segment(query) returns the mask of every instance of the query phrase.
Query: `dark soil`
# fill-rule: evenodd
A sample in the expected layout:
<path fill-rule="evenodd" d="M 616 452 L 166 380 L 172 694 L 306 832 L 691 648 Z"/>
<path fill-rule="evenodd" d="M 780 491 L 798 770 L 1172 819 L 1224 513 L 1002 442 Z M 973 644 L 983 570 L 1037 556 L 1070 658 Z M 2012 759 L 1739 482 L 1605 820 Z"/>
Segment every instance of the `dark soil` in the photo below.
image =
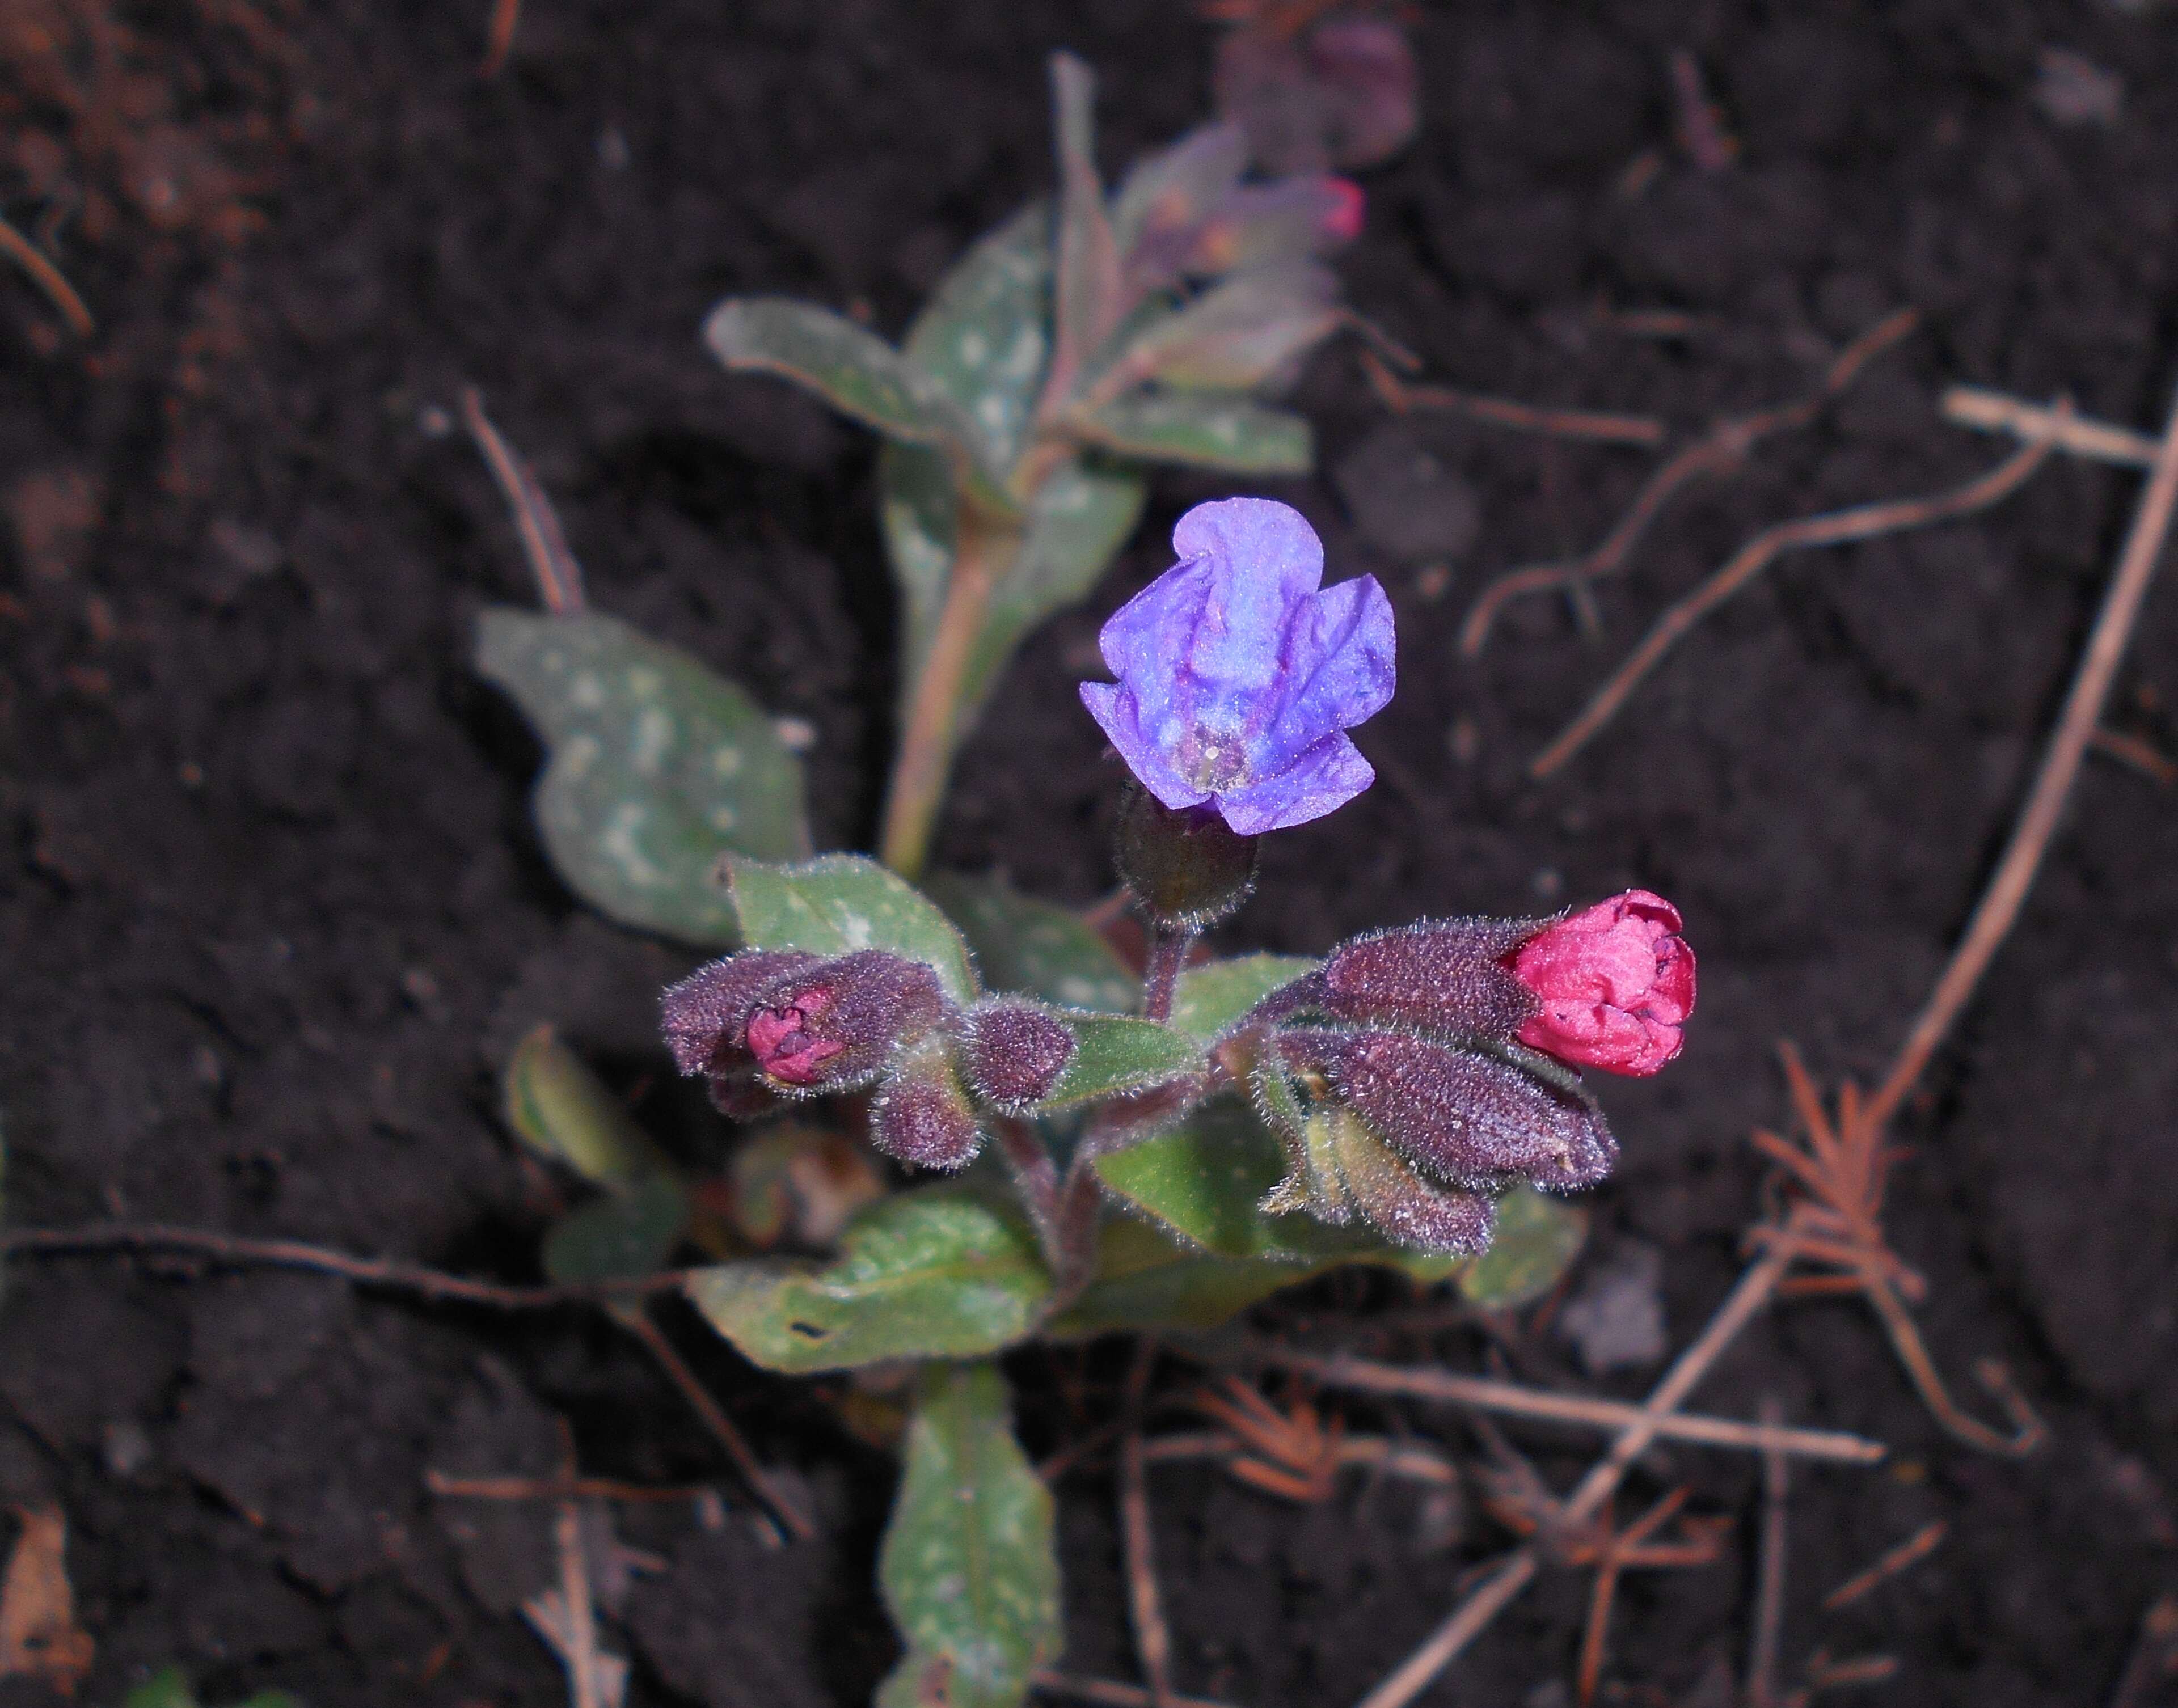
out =
<path fill-rule="evenodd" d="M 1047 179 L 1044 56 L 1070 45 L 1103 71 L 1104 157 L 1118 163 L 1201 112 L 1210 45 L 1186 8 L 531 1 L 507 72 L 477 77 L 487 5 L 170 6 L 143 22 L 140 72 L 167 93 L 157 136 L 98 130 L 57 95 L 17 103 L 16 218 L 103 207 L 60 252 L 101 321 L 87 357 L 12 273 L 0 280 L 0 479 L 15 522 L 0 637 L 8 1219 L 21 1225 L 166 1220 L 519 1276 L 548 1205 L 492 1115 L 505 1048 L 549 1016 L 630 1082 L 662 1068 L 651 993 L 687 959 L 588 918 L 555 883 L 525 821 L 535 756 L 518 721 L 465 663 L 482 604 L 528 597 L 499 499 L 448 421 L 458 386 L 481 388 L 558 501 L 597 603 L 695 652 L 807 721 L 820 845 L 855 846 L 871 831 L 889 734 L 891 601 L 862 436 L 768 383 L 726 379 L 694 330 L 721 294 L 778 290 L 841 305 L 896 332 L 943 264 Z M 1554 603 L 1513 613 L 1478 669 L 1456 658 L 1468 599 L 1494 570 L 1597 538 L 1650 460 L 1435 420 L 1386 427 L 1347 349 L 1324 355 L 1300 401 L 1319 422 L 1326 477 L 1278 488 L 1322 529 L 1339 570 L 1385 579 L 1402 630 L 1403 686 L 1362 738 L 1382 781 L 1337 816 L 1278 838 L 1234 943 L 1316 950 L 1421 911 L 1540 909 L 1639 882 L 1682 903 L 1703 959 L 1702 1009 L 1683 1060 L 1605 1094 L 1626 1146 L 1599 1241 L 1660 1247 L 1673 1344 L 1684 1344 L 1727 1286 L 1759 1176 L 1744 1135 L 1784 1118 L 1773 1045 L 1798 1040 L 1820 1073 L 1880 1070 L 1977 895 L 2028 777 L 2137 488 L 2135 477 L 2075 463 L 1973 522 L 1780 564 L 1681 649 L 1565 775 L 1535 787 L 1524 761 L 1667 600 L 1755 528 L 1792 514 L 1935 488 L 2006 448 L 1941 423 L 1940 387 L 1969 379 L 2133 423 L 2159 421 L 2178 362 L 2178 20 L 2114 7 L 1928 0 L 1885 7 L 1521 3 L 1434 8 L 1417 23 L 1427 120 L 1405 159 L 1371 177 L 1369 229 L 1344 265 L 1354 300 L 1433 374 L 1543 401 L 1655 412 L 1694 429 L 1718 412 L 1798 395 L 1848 336 L 1903 304 L 1925 328 L 1739 478 L 1691 496 L 1605 587 L 1601 647 Z M 1796 1304 L 1759 1325 L 1718 1369 L 1703 1403 L 1748 1415 L 1773 1392 L 1794 1416 L 1881 1437 L 1897 1449 L 1880 1470 L 1796 1479 L 1787 1656 L 1884 1650 L 1902 1663 L 1873 1700 L 2006 1705 L 2103 1702 L 2145 1606 L 2178 1578 L 2178 796 L 2125 767 L 2093 761 L 2023 921 L 1903 1131 L 1893 1221 L 1901 1252 L 1929 1276 L 1922 1321 L 1971 1405 L 1972 1361 L 2007 1360 L 2053 1430 L 2025 1463 L 1951 1444 L 1913 1396 L 1868 1312 L 1852 1302 Z M 300 1277 L 38 1258 L 13 1264 L 0 1338 L 0 1478 L 8 1503 L 57 1494 L 83 1620 L 99 1644 L 86 1700 L 110 1704 L 145 1667 L 181 1660 L 222 1700 L 276 1683 L 320 1705 L 560 1700 L 546 1650 L 510 1611 L 549 1569 L 544 1514 L 435 1503 L 425 1468 L 550 1468 L 553 1411 L 574 1420 L 586 1466 L 656 1481 L 722 1476 L 709 1443 L 638 1351 L 602 1323 L 430 1309 Z M 825 1540 L 767 1551 L 745 1509 L 707 1531 L 685 1508 L 632 1509 L 624 1534 L 671 1563 L 629 1592 L 637 1703 L 852 1704 L 888 1664 L 890 1639 L 867 1584 L 891 1471 L 794 1387 L 681 1337 L 736 1417 L 825 1515 Z M 1180 1685 L 1261 1708 L 1356 1700 L 1442 1617 L 1465 1564 L 1502 1544 L 1417 1523 L 1415 1502 L 1350 1485 L 1297 1509 L 1195 1470 L 1154 1483 Z M 1104 611 L 1164 565 L 1162 538 L 1185 505 L 1229 485 L 1167 478 L 1137 542 L 1094 605 L 1027 648 L 965 757 L 943 838 L 945 860 L 1086 902 L 1108 885 L 1097 831 L 1113 794 L 1074 684 Z M 1721 1701 L 1748 1636 L 1756 1467 L 1676 1451 L 1637 1479 L 1642 1495 L 1682 1480 L 1740 1524 L 1726 1564 L 1629 1581 L 1609 1670 L 1639 1701 Z M 1464 1659 L 1438 1700 L 1540 1703 L 1570 1669 L 1584 1578 L 1554 1574 Z M 1095 1474 L 1068 1485 L 1070 1666 L 1130 1678 L 1109 1492 Z M 2168 745 L 2178 590 L 2152 602 L 2121 686 L 2122 727 Z M 1737 164 L 1705 173 L 1672 145 L 1675 47 L 1693 48 L 1743 145 Z M 2034 96 L 2044 50 L 2082 54 L 2125 82 L 2115 123 L 2060 123 Z M 1843 1616 L 1816 1604 L 1828 1589 L 1933 1518 L 1951 1526 L 1934 1558 Z M 129 174 L 175 138 L 199 151 L 178 206 Z M 1040 1446 L 1069 1427 L 1042 1361 L 1021 1361 Z M 1439 509 L 1426 527 L 1367 515 L 1386 487 Z M 1639 336 L 1606 308 L 1693 317 L 1685 336 Z M 1388 554 L 1472 538 L 1442 578 Z M 1563 1478 L 1582 1443 L 1533 1438 Z M 1524 1356 L 1551 1374 L 1566 1357 L 1543 1334 Z M 682 1144 L 720 1147 L 723 1131 L 680 1125 Z"/>

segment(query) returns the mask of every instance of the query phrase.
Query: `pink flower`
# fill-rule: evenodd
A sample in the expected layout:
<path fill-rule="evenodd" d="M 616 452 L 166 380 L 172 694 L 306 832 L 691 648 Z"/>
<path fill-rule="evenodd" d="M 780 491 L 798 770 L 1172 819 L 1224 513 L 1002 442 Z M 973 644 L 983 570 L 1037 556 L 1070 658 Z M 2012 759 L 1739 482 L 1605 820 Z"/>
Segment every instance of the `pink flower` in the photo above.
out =
<path fill-rule="evenodd" d="M 1681 1051 L 1681 1025 L 1695 1006 L 1695 956 L 1680 935 L 1683 918 L 1672 904 L 1651 892 L 1634 889 L 1551 924 L 1524 943 L 1503 963 L 1541 1003 L 1540 1012 L 1521 1025 L 1515 1035 L 1521 1043 L 1569 1063 L 1635 1077 L 1652 1074 Z"/>
<path fill-rule="evenodd" d="M 774 1079 L 794 1086 L 813 1086 L 822 1078 L 821 1065 L 845 1049 L 844 1042 L 814 1035 L 809 1028 L 832 1005 L 833 992 L 821 985 L 796 993 L 785 1004 L 757 1007 L 748 1018 L 746 1034 L 748 1047 L 762 1071 Z"/>

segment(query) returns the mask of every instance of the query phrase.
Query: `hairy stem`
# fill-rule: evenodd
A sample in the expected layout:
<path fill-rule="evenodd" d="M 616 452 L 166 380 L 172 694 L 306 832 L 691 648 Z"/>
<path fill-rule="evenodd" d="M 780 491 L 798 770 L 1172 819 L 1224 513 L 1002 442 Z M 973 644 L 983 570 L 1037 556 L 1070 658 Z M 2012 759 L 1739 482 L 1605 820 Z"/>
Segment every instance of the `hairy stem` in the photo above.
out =
<path fill-rule="evenodd" d="M 1194 930 L 1168 926 L 1161 923 L 1153 925 L 1145 981 L 1144 1013 L 1147 1018 L 1162 1023 L 1169 1019 L 1176 982 L 1198 934 Z"/>
<path fill-rule="evenodd" d="M 997 1138 L 1016 1189 L 1036 1227 L 1047 1263 L 1056 1274 L 1064 1265 L 1065 1255 L 1060 1236 L 1061 1184 L 1056 1165 L 1048 1149 L 1027 1122 L 1009 1116 L 996 1121 Z"/>
<path fill-rule="evenodd" d="M 956 526 L 956 543 L 944 604 L 930 647 L 916 678 L 899 749 L 895 756 L 880 843 L 881 859 L 895 871 L 911 879 L 920 876 L 927 862 L 935 822 L 962 728 L 960 712 L 963 690 L 995 583 L 1011 566 L 1020 546 L 1020 535 L 993 523 L 964 505 Z"/>

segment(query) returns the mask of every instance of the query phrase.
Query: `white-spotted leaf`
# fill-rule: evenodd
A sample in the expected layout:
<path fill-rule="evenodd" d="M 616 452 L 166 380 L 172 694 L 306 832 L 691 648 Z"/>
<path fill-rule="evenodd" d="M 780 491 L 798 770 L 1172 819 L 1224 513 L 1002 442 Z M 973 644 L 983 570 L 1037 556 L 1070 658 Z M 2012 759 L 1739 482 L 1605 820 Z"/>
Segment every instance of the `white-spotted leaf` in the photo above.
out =
<path fill-rule="evenodd" d="M 1170 1023 L 1206 1045 L 1218 1038 L 1271 993 L 1316 970 L 1321 963 L 1303 958 L 1256 952 L 1184 970 L 1176 984 Z"/>
<path fill-rule="evenodd" d="M 935 903 L 891 871 L 863 856 L 834 853 L 798 865 L 778 865 L 736 857 L 725 862 L 727 888 L 744 942 L 752 948 L 798 949 L 830 957 L 874 947 L 931 965 L 951 1000 L 964 1006 L 974 1000 L 978 988 L 962 936 Z"/>
<path fill-rule="evenodd" d="M 1031 1331 L 1052 1285 L 1033 1232 L 1011 1204 L 966 1185 L 917 1188 L 882 1199 L 858 1214 L 844 1231 L 837 1258 L 824 1265 L 769 1260 L 730 1263 L 698 1270 L 688 1280 L 687 1294 L 708 1320 L 750 1360 L 769 1369 L 794 1372 L 845 1368 L 878 1361 L 977 1356 L 1009 1345 Z"/>
<path fill-rule="evenodd" d="M 997 878 L 978 879 L 942 871 L 925 879 L 924 889 L 958 925 L 974 952 L 984 985 L 993 990 L 1026 993 L 1070 1008 L 1124 1013 L 1140 1005 L 1141 983 L 1108 942 L 1077 914 L 1059 906 L 1022 896 Z"/>
<path fill-rule="evenodd" d="M 1148 1089 L 1201 1072 L 1206 1064 L 1201 1050 L 1188 1036 L 1159 1023 L 1112 1014 L 1070 1014 L 1064 1018 L 1075 1034 L 1077 1048 L 1055 1088 L 1037 1108 L 1040 1112 L 1057 1112 L 1096 1100 Z"/>
<path fill-rule="evenodd" d="M 879 1588 L 908 1651 L 877 1694 L 877 1708 L 1015 1708 L 1026 1700 L 1035 1670 L 1057 1658 L 1062 1641 L 1053 1498 L 1014 1438 L 1007 1386 L 994 1364 L 936 1365 L 922 1373 L 908 1434 L 902 1479 L 879 1558 Z"/>
<path fill-rule="evenodd" d="M 1313 454 L 1310 424 L 1300 416 L 1229 394 L 1146 390 L 1124 396 L 1092 413 L 1069 417 L 1070 428 L 1085 441 L 1126 456 L 1150 461 L 1181 463 L 1246 474 L 1298 474 L 1308 472 Z"/>
<path fill-rule="evenodd" d="M 581 898 L 619 922 L 703 946 L 736 941 L 732 910 L 710 876 L 722 852 L 789 860 L 807 851 L 801 764 L 780 742 L 770 719 L 747 694 L 681 650 L 653 641 L 622 621 L 597 612 L 552 616 L 497 607 L 483 614 L 475 660 L 480 673 L 510 693 L 541 736 L 550 755 L 532 803 L 541 838 L 556 870 Z"/>

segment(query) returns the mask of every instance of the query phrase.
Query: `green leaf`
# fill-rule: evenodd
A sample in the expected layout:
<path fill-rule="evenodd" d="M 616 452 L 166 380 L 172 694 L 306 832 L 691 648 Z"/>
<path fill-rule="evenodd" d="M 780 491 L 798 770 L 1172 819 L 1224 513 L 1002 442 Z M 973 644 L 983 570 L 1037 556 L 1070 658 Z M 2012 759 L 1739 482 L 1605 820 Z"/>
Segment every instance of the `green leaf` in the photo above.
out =
<path fill-rule="evenodd" d="M 971 1186 L 949 1185 L 910 1190 L 880 1201 L 859 1214 L 843 1231 L 839 1258 L 823 1266 L 766 1260 L 728 1263 L 698 1271 L 690 1278 L 687 1294 L 713 1326 L 756 1364 L 791 1373 L 843 1368 L 886 1360 L 975 1356 L 997 1350 L 1029 1333 L 1051 1286 L 1033 1232 L 1016 1209 Z"/>
<path fill-rule="evenodd" d="M 1092 413 L 1070 416 L 1068 423 L 1079 439 L 1121 455 L 1141 461 L 1195 465 L 1239 473 L 1294 474 L 1307 472 L 1312 460 L 1312 439 L 1308 423 L 1298 415 L 1228 394 L 1145 390 L 1122 396 Z"/>
<path fill-rule="evenodd" d="M 1171 1024 L 1207 1045 L 1272 992 L 1318 969 L 1320 962 L 1303 958 L 1256 953 L 1216 962 L 1182 972 L 1175 985 Z"/>
<path fill-rule="evenodd" d="M 482 615 L 476 659 L 479 672 L 511 694 L 540 735 L 550 755 L 532 802 L 545 849 L 559 874 L 581 898 L 619 922 L 704 946 L 735 941 L 733 912 L 710 876 L 722 850 L 773 859 L 796 858 L 808 851 L 801 765 L 780 742 L 767 714 L 742 690 L 681 650 L 652 641 L 627 624 L 599 613 L 554 616 L 495 607 Z"/>
<path fill-rule="evenodd" d="M 1458 1283 L 1462 1294 L 1475 1305 L 1493 1308 L 1515 1308 L 1545 1296 L 1555 1289 L 1579 1253 L 1586 1236 L 1587 1212 L 1526 1186 L 1519 1186 L 1499 1199 L 1496 1236 L 1491 1247 L 1463 1271 Z"/>
<path fill-rule="evenodd" d="M 1051 352 L 1048 329 L 1052 294 L 1052 219 L 1047 205 L 1037 200 L 979 240 L 947 274 L 910 330 L 902 351 L 907 363 L 958 408 L 986 469 L 1000 479 L 1014 467 L 1026 444 L 1036 396 Z"/>
<path fill-rule="evenodd" d="M 959 925 L 975 956 L 984 985 L 991 990 L 1026 993 L 1059 1005 L 1079 1009 L 1124 1012 L 1140 1004 L 1141 984 L 1108 942 L 1077 914 L 1064 908 L 1022 896 L 997 879 L 977 879 L 942 871 L 925 879 L 923 888 Z"/>
<path fill-rule="evenodd" d="M 1123 1216 L 1108 1220 L 1101 1231 L 1097 1274 L 1071 1306 L 1047 1325 L 1046 1334 L 1055 1339 L 1089 1338 L 1107 1333 L 1151 1330 L 1202 1332 L 1215 1329 L 1265 1298 L 1346 1262 L 1337 1257 L 1312 1263 L 1264 1258 L 1236 1259 L 1190 1251 L 1150 1223 Z"/>
<path fill-rule="evenodd" d="M 593 1184 L 621 1189 L 670 1166 L 618 1098 L 547 1023 L 532 1030 L 517 1045 L 502 1078 L 502 1108 L 510 1127 L 538 1155 L 568 1167 Z"/>
<path fill-rule="evenodd" d="M 1032 501 L 1026 538 L 1015 562 L 994 586 L 962 680 L 960 728 L 972 724 L 1005 666 L 1026 636 L 1051 615 L 1082 601 L 1094 587 L 1136 527 L 1146 503 L 1146 484 L 1140 474 L 1124 469 L 1092 468 L 1074 458 L 1053 469 Z"/>
<path fill-rule="evenodd" d="M 1185 232 L 1209 217 L 1238 186 L 1248 164 L 1249 145 L 1245 131 L 1235 123 L 1218 123 L 1190 132 L 1168 146 L 1141 158 L 1130 170 L 1113 202 L 1111 218 L 1115 241 L 1124 258 L 1145 236 Z"/>
<path fill-rule="evenodd" d="M 549 1231 L 543 1247 L 543 1267 L 554 1283 L 566 1285 L 650 1275 L 662 1269 L 687 1226 L 690 1208 L 688 1195 L 678 1179 L 670 1173 L 657 1173 L 639 1181 L 625 1192 L 598 1198 L 563 1216 Z"/>
<path fill-rule="evenodd" d="M 952 1001 L 965 1005 L 973 1001 L 978 988 L 961 935 L 935 904 L 897 876 L 864 856 L 834 853 L 791 866 L 735 857 L 726 862 L 727 887 L 744 941 L 750 947 L 799 949 L 829 957 L 873 947 L 931 964 Z"/>
<path fill-rule="evenodd" d="M 199 1708 L 198 1700 L 182 1667 L 169 1663 L 143 1683 L 132 1688 L 124 1699 L 124 1708 Z M 300 1700 L 283 1691 L 265 1689 L 236 1705 L 234 1708 L 303 1708 Z"/>
<path fill-rule="evenodd" d="M 958 497 L 945 457 L 927 448 L 887 440 L 879 453 L 880 519 L 888 555 L 904 601 L 900 659 L 905 706 L 933 643 L 944 603 L 954 557 Z"/>
<path fill-rule="evenodd" d="M 894 439 L 917 444 L 955 444 L 965 436 L 948 401 L 880 338 L 837 314 L 789 298 L 765 297 L 725 298 L 714 308 L 704 324 L 703 338 L 716 357 L 731 370 L 769 372 L 794 379 L 847 415 Z"/>
<path fill-rule="evenodd" d="M 1057 1657 L 1063 1642 L 1053 1498 L 1013 1437 L 1006 1386 L 995 1366 L 981 1363 L 928 1369 L 921 1375 L 899 1494 L 881 1550 L 878 1581 L 888 1608 L 908 1651 L 877 1694 L 876 1708 L 1014 1708 L 1026 1700 L 1034 1671 Z"/>
<path fill-rule="evenodd" d="M 1050 382 L 1063 395 L 1069 393 L 1125 314 L 1119 254 L 1094 156 L 1094 78 L 1086 64 L 1070 53 L 1053 54 L 1051 67 L 1061 195 L 1056 236 L 1054 346 Z"/>
<path fill-rule="evenodd" d="M 1243 393 L 1265 383 L 1337 328 L 1342 317 L 1337 276 L 1319 263 L 1290 259 L 1254 268 L 1230 277 L 1191 300 L 1178 312 L 1161 318 L 1134 338 L 1119 359 L 1127 372 L 1177 389 Z"/>
<path fill-rule="evenodd" d="M 1080 1014 L 1065 1017 L 1076 1038 L 1076 1051 L 1049 1096 L 1037 1106 L 1039 1113 L 1054 1112 L 1126 1092 L 1140 1090 L 1202 1072 L 1206 1065 L 1201 1049 L 1186 1035 L 1156 1022 L 1117 1015 Z"/>
<path fill-rule="evenodd" d="M 1107 1190 L 1198 1252 L 1223 1258 L 1321 1266 L 1357 1262 L 1397 1269 L 1420 1282 L 1434 1282 L 1457 1272 L 1460 1261 L 1403 1251 L 1363 1230 L 1334 1227 L 1306 1214 L 1267 1214 L 1261 1203 L 1288 1172 L 1285 1149 L 1244 1103 L 1223 1099 L 1198 1110 L 1170 1132 L 1097 1159 L 1095 1166 Z M 1294 1279 L 1316 1270 L 1305 1268 Z"/>

